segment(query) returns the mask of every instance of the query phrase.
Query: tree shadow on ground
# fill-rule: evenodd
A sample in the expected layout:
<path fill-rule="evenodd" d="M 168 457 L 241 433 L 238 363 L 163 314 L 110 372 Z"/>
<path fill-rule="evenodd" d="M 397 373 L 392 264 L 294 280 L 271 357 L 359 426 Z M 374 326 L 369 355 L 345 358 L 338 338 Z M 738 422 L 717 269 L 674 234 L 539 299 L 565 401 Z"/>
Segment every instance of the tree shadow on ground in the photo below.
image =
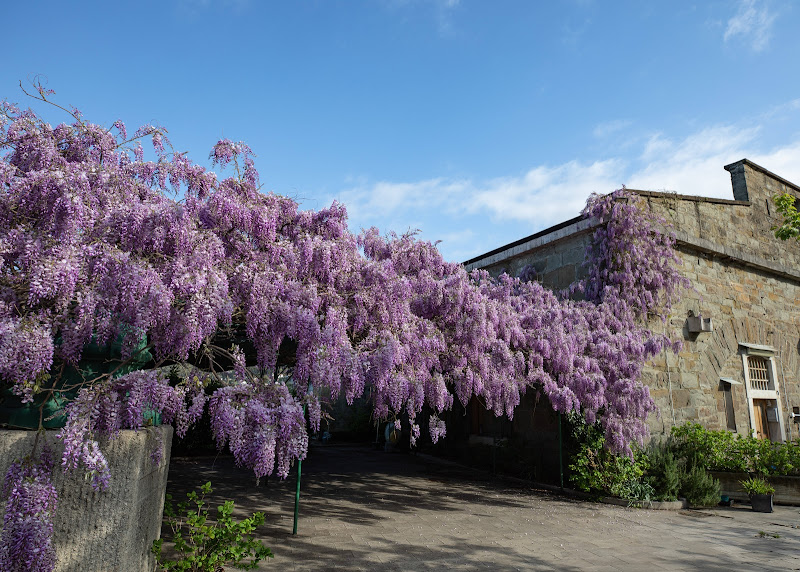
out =
<path fill-rule="evenodd" d="M 331 446 L 312 449 L 307 460 L 303 462 L 301 484 L 301 507 L 303 514 L 339 519 L 348 522 L 366 523 L 383 518 L 382 511 L 395 514 L 410 513 L 420 508 L 446 512 L 465 502 L 516 507 L 523 506 L 506 498 L 490 498 L 492 492 L 496 493 L 499 485 L 481 472 L 456 466 L 444 467 L 407 454 L 389 454 L 366 447 L 350 446 Z M 265 512 L 269 521 L 281 516 L 293 515 L 296 484 L 296 465 L 286 480 L 270 477 L 257 484 L 252 472 L 236 466 L 231 456 L 172 459 L 167 491 L 177 501 L 209 480 L 215 490 L 210 501 L 231 499 L 236 502 L 237 513 Z"/>
<path fill-rule="evenodd" d="M 769 570 L 770 559 L 783 568 L 798 539 L 755 538 L 756 532 L 745 527 L 733 527 L 723 518 L 698 519 L 580 501 L 520 484 L 503 483 L 482 472 L 413 455 L 384 453 L 367 447 L 339 446 L 314 447 L 303 467 L 298 535 L 292 536 L 296 466 L 286 481 L 270 478 L 257 485 L 251 472 L 237 467 L 231 457 L 172 459 L 168 489 L 177 499 L 208 480 L 214 487 L 211 504 L 234 499 L 238 517 L 261 511 L 267 516 L 257 535 L 274 551 L 276 557 L 260 565 L 259 570 L 496 570 L 639 570 L 646 564 L 650 569 L 732 570 L 745 563 Z"/>

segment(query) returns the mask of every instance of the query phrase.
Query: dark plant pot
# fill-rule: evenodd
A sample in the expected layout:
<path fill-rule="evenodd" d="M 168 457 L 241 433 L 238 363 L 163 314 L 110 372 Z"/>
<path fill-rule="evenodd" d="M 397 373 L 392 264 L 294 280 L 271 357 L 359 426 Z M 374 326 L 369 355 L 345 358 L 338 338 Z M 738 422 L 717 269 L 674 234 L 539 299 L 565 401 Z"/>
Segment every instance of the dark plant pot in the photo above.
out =
<path fill-rule="evenodd" d="M 757 512 L 772 513 L 773 511 L 773 494 L 752 494 L 750 497 L 751 504 L 753 511 Z"/>

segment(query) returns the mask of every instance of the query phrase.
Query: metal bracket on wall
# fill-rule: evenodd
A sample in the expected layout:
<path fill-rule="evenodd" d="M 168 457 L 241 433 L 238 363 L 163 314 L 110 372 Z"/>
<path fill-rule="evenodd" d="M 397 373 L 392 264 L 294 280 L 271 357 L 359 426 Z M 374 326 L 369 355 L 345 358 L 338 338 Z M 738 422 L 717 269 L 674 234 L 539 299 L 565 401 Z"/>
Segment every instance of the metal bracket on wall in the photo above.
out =
<path fill-rule="evenodd" d="M 696 316 L 690 310 L 690 314 L 687 319 L 687 329 L 689 333 L 712 332 L 713 328 L 712 318 L 703 318 L 701 314 Z"/>

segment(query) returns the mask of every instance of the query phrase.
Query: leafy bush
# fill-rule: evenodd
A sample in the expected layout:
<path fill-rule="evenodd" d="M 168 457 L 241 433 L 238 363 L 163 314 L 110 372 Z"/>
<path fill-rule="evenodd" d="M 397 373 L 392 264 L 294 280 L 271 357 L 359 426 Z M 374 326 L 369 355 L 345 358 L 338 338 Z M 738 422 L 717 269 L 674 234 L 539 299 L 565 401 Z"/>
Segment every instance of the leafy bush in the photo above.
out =
<path fill-rule="evenodd" d="M 672 449 L 672 444 L 670 441 L 652 442 L 646 451 L 649 461 L 649 466 L 643 480 L 652 487 L 654 492 L 653 499 L 659 501 L 674 501 L 678 499 L 681 482 L 681 471 Z"/>
<path fill-rule="evenodd" d="M 598 427 L 585 424 L 579 418 L 570 417 L 573 437 L 577 442 L 578 448 L 572 457 L 572 463 L 568 466 L 571 472 L 570 479 L 575 487 L 586 492 L 594 492 L 634 500 L 650 500 L 653 494 L 653 487 L 648 483 L 641 480 L 648 466 L 648 457 L 641 451 L 636 449 L 631 456 L 615 454 L 609 451 L 605 445 L 605 437 Z"/>
<path fill-rule="evenodd" d="M 689 423 L 673 428 L 671 438 L 659 443 L 653 442 L 646 450 L 635 450 L 631 456 L 617 455 L 607 450 L 602 432 L 596 427 L 587 425 L 576 417 L 571 417 L 572 434 L 576 447 L 570 466 L 572 484 L 580 490 L 615 496 L 632 500 L 647 500 L 670 501 L 682 496 L 693 506 L 707 506 L 716 504 L 719 499 L 719 484 L 707 471 L 745 472 L 757 475 L 800 475 L 800 440 L 783 443 L 743 436 L 727 431 L 708 430 L 696 423 Z M 765 480 L 752 478 L 742 483 L 760 480 L 769 488 Z"/>
<path fill-rule="evenodd" d="M 671 434 L 675 444 L 676 451 L 680 457 L 699 459 L 706 469 L 740 472 L 746 471 L 745 456 L 741 454 L 741 443 L 737 443 L 737 435 L 728 431 L 710 431 L 695 423 L 687 423 L 679 427 L 673 427 Z"/>
<path fill-rule="evenodd" d="M 700 424 L 687 423 L 682 426 L 673 428 L 672 433 L 679 456 L 698 458 L 706 470 L 756 473 L 763 475 L 800 475 L 800 441 L 776 443 L 769 440 L 752 437 L 745 437 L 726 431 L 717 431 L 705 429 Z"/>
<path fill-rule="evenodd" d="M 673 501 L 682 496 L 693 506 L 711 506 L 719 501 L 719 482 L 707 473 L 708 457 L 715 455 L 714 462 L 718 465 L 733 461 L 725 444 L 734 440 L 724 436 L 710 435 L 699 426 L 684 426 L 678 437 L 661 442 L 653 442 L 645 449 L 635 449 L 631 456 L 612 454 L 605 446 L 604 436 L 598 427 L 588 425 L 575 418 L 571 418 L 573 438 L 577 446 L 570 465 L 572 483 L 577 489 L 638 501 L 646 500 Z"/>
<path fill-rule="evenodd" d="M 653 487 L 647 481 L 638 479 L 634 479 L 618 484 L 615 488 L 616 496 L 631 501 L 648 501 L 655 500 L 655 492 Z"/>
<path fill-rule="evenodd" d="M 684 497 L 691 506 L 712 506 L 717 504 L 720 499 L 720 494 L 719 481 L 710 476 L 702 466 L 689 464 L 681 474 L 680 495 Z"/>
<path fill-rule="evenodd" d="M 769 495 L 774 494 L 775 490 L 773 486 L 769 484 L 766 480 L 760 477 L 751 477 L 743 481 L 739 481 L 742 487 L 750 496 L 755 495 Z"/>
<path fill-rule="evenodd" d="M 164 513 L 172 530 L 175 549 L 181 556 L 176 560 L 168 561 L 162 553 L 163 539 L 154 541 L 152 548 L 158 563 L 164 571 L 211 572 L 221 572 L 227 565 L 244 570 L 254 570 L 260 560 L 273 556 L 271 550 L 253 537 L 252 532 L 265 521 L 263 513 L 256 512 L 250 517 L 239 522 L 233 521 L 232 514 L 234 505 L 233 501 L 227 501 L 217 508 L 217 520 L 210 523 L 204 499 L 206 495 L 212 493 L 211 483 L 208 482 L 201 487 L 201 496 L 193 491 L 188 494 L 188 501 L 178 503 L 178 512 L 186 514 L 185 521 L 176 514 L 171 502 L 171 496 L 167 495 Z M 184 537 L 184 526 L 187 530 Z"/>

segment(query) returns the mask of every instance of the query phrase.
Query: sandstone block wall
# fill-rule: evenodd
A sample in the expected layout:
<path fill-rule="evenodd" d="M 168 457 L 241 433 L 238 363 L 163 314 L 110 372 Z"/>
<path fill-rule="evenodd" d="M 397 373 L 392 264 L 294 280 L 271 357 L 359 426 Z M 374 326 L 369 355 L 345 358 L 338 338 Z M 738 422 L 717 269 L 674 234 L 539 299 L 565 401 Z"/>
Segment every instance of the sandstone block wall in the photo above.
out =
<path fill-rule="evenodd" d="M 668 433 L 672 426 L 694 421 L 714 429 L 725 429 L 728 425 L 724 399 L 725 386 L 719 379 L 726 377 L 742 384 L 731 386 L 736 432 L 746 435 L 750 434 L 750 416 L 744 386 L 745 382 L 741 343 L 765 345 L 776 348 L 777 380 L 781 389 L 780 401 L 787 439 L 798 438 L 797 425 L 790 422 L 789 412 L 800 403 L 797 309 L 800 303 L 800 285 L 787 280 L 753 272 L 734 263 L 700 253 L 680 251 L 679 254 L 685 274 L 693 280 L 695 290 L 686 292 L 682 300 L 674 308 L 669 324 L 651 323 L 653 329 L 665 328 L 682 336 L 684 347 L 678 354 L 662 353 L 646 366 L 643 378 L 660 410 L 660 418 L 650 418 L 651 430 L 655 433 Z M 689 311 L 712 319 L 714 331 L 690 335 L 685 326 Z"/>
<path fill-rule="evenodd" d="M 678 239 L 677 250 L 683 275 L 694 285 L 674 308 L 667 328 L 683 337 L 685 348 L 677 355 L 660 355 L 647 366 L 643 381 L 648 384 L 661 413 L 660 419 L 651 418 L 651 429 L 656 433 L 667 433 L 671 426 L 694 420 L 710 428 L 723 429 L 729 427 L 724 398 L 725 384 L 719 380 L 723 377 L 737 381 L 742 385 L 731 385 L 735 431 L 746 436 L 751 430 L 750 414 L 746 397 L 741 343 L 775 347 L 777 381 L 780 387 L 779 402 L 787 439 L 797 439 L 799 425 L 792 422 L 790 413 L 800 405 L 800 247 L 797 242 L 777 240 L 770 229 L 781 222 L 772 201 L 774 195 L 786 192 L 800 197 L 800 188 L 744 159 L 725 168 L 731 172 L 735 201 L 656 193 L 640 192 L 651 208 L 673 225 Z M 713 319 L 714 332 L 689 334 L 686 322 L 689 312 Z"/>
<path fill-rule="evenodd" d="M 484 265 L 479 262 L 471 266 L 484 269 L 496 277 L 505 272 L 512 276 L 518 276 L 526 266 L 532 266 L 536 272 L 536 279 L 545 286 L 554 290 L 562 289 L 585 276 L 583 264 L 587 247 L 591 239 L 591 232 L 596 224 L 582 225 L 575 224 L 575 232 L 563 236 L 549 237 L 533 250 L 522 249 Z"/>
<path fill-rule="evenodd" d="M 800 242 L 776 240 L 771 229 L 782 221 L 773 204 L 774 195 L 787 192 L 800 198 L 800 187 L 745 159 L 724 167 L 731 173 L 733 200 L 643 191 L 635 191 L 674 228 L 681 271 L 694 285 L 675 306 L 667 323 L 656 321 L 648 325 L 655 331 L 665 331 L 683 340 L 685 346 L 677 355 L 661 353 L 646 365 L 643 377 L 661 413 L 649 419 L 653 434 L 668 434 L 671 427 L 691 420 L 717 430 L 729 427 L 722 376 L 743 385 L 730 384 L 734 418 L 731 423 L 739 434 L 750 434 L 750 414 L 746 395 L 741 343 L 775 347 L 777 381 L 780 387 L 779 401 L 786 438 L 798 439 L 800 425 L 791 421 L 792 408 L 800 406 Z M 468 262 L 467 268 L 484 268 L 494 275 L 504 271 L 516 276 L 525 265 L 533 265 L 543 285 L 560 290 L 583 276 L 583 256 L 597 222 L 573 220 Z M 689 312 L 712 319 L 714 332 L 691 333 L 686 326 Z"/>
<path fill-rule="evenodd" d="M 101 445 L 111 468 L 111 483 L 108 491 L 95 492 L 79 470 L 66 474 L 58 466 L 54 471 L 54 483 L 59 496 L 54 522 L 54 542 L 58 560 L 56 572 L 153 572 L 155 561 L 149 550 L 154 540 L 160 537 L 161 525 L 173 430 L 168 425 L 136 431 L 122 431 L 119 437 Z M 13 461 L 30 453 L 35 439 L 35 431 L 0 430 L 0 476 L 4 476 L 9 466 Z M 59 459 L 63 449 L 60 441 L 55 438 L 55 431 L 48 431 L 46 437 Z M 163 460 L 159 466 L 153 463 L 150 455 L 157 448 Z"/>

